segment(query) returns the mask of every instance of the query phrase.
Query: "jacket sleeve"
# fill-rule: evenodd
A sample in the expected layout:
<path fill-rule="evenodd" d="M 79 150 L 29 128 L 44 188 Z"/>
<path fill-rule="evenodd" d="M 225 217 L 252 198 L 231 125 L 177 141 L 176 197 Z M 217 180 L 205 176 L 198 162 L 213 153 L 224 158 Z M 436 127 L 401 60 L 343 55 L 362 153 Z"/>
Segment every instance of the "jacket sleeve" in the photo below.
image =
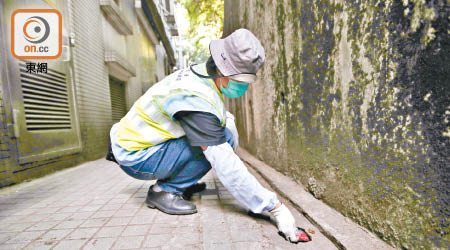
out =
<path fill-rule="evenodd" d="M 210 146 L 203 152 L 215 171 L 218 178 L 229 192 L 241 203 L 255 213 L 259 213 L 273 209 L 279 203 L 276 194 L 266 189 L 258 182 L 254 176 L 249 173 L 246 167 L 239 157 L 234 152 L 231 146 L 227 142 L 216 146 Z"/>

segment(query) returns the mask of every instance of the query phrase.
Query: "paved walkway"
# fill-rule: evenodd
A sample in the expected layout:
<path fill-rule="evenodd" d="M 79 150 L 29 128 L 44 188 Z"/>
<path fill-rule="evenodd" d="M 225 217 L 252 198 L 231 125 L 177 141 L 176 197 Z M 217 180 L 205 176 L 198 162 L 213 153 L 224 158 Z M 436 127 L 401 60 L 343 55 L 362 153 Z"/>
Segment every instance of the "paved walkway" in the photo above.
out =
<path fill-rule="evenodd" d="M 277 234 L 276 226 L 267 213 L 257 216 L 250 214 L 241 206 L 232 197 L 224 188 L 212 171 L 202 179 L 207 183 L 207 190 L 192 198 L 200 212 L 194 215 L 180 216 L 167 215 L 154 209 L 147 208 L 144 203 L 148 188 L 153 182 L 135 180 L 125 174 L 113 163 L 100 159 L 35 180 L 31 182 L 0 190 L 0 249 L 175 249 L 316 249 L 325 250 L 337 248 L 302 216 L 291 208 L 299 226 L 315 231 L 312 242 L 295 245 L 287 242 Z M 257 177 L 263 185 L 268 186 L 258 175 Z"/>

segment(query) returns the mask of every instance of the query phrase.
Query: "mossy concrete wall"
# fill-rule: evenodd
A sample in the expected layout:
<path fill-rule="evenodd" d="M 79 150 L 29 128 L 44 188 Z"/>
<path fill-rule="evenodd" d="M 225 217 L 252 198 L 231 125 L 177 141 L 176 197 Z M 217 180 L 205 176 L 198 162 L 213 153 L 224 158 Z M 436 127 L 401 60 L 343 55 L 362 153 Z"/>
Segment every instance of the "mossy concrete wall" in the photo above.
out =
<path fill-rule="evenodd" d="M 261 41 L 266 51 L 266 64 L 258 74 L 258 80 L 242 98 L 227 101 L 229 109 L 236 115 L 242 145 L 255 155 L 284 173 L 307 185 L 312 193 L 355 221 L 374 232 L 381 238 L 399 249 L 449 249 L 450 201 L 450 94 L 449 2 L 445 0 L 362 1 L 286 0 L 259 1 L 253 0 L 225 0 L 224 37 L 239 27 L 249 28 Z"/>

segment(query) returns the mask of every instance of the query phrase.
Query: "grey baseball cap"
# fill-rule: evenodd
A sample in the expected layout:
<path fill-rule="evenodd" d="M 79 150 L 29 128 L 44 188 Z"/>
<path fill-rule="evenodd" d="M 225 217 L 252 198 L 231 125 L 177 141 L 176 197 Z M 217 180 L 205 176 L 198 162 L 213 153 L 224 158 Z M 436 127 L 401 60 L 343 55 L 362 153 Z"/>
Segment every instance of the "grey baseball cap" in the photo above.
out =
<path fill-rule="evenodd" d="M 215 40 L 211 41 L 209 47 L 211 55 L 217 67 L 224 76 L 236 76 L 236 78 L 256 78 L 257 71 L 263 66 L 265 59 L 265 52 L 259 40 L 247 29 L 238 29 L 224 39 Z"/>

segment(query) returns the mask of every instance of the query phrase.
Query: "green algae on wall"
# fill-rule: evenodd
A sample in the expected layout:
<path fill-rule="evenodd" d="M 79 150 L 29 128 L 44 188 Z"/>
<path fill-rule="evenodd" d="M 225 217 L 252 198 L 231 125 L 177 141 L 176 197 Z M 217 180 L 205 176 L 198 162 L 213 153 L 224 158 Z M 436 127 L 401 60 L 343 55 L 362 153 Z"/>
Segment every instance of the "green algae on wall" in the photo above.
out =
<path fill-rule="evenodd" d="M 238 1 L 225 1 L 225 35 L 240 27 L 248 28 L 259 38 L 266 50 L 266 64 L 258 75 L 258 80 L 243 98 L 227 102 L 229 107 L 236 114 L 241 143 L 251 152 L 286 174 L 303 183 L 313 183 L 317 190 L 322 190 L 322 199 L 341 212 L 367 228 L 392 245 L 404 249 L 445 249 L 449 247 L 450 203 L 450 111 L 449 56 L 449 4 L 445 1 L 326 1 L 318 0 Z"/>

